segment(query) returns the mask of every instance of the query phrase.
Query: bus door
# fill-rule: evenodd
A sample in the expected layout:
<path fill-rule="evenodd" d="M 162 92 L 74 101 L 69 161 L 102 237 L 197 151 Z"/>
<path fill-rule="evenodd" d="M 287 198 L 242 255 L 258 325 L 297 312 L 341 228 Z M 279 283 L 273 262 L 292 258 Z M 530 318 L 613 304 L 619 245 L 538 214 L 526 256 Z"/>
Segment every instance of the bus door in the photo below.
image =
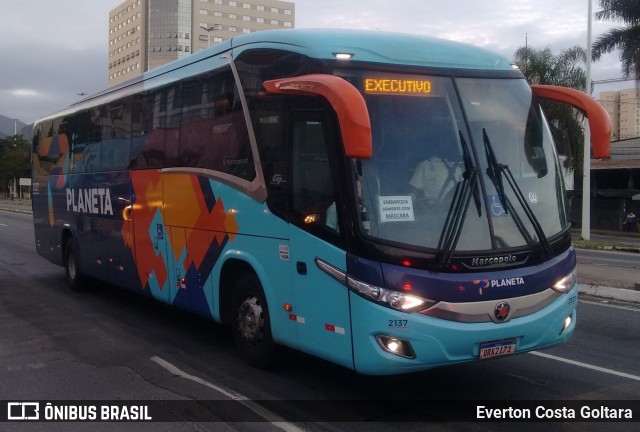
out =
<path fill-rule="evenodd" d="M 336 175 L 336 134 L 326 113 L 320 111 L 294 113 L 291 118 L 290 127 L 291 149 L 291 212 L 290 259 L 296 300 L 290 318 L 297 322 L 300 349 L 348 367 L 353 367 L 348 288 L 319 269 L 316 263 L 317 258 L 343 271 L 347 268 L 345 251 L 339 247 L 341 236 L 337 213 L 338 185 Z"/>

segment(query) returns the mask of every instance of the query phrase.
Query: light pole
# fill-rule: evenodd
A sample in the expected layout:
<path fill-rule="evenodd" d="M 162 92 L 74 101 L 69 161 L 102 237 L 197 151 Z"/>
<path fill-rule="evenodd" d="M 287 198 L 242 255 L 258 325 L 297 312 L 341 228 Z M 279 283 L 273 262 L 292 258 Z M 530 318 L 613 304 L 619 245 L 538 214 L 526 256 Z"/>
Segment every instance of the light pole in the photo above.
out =
<path fill-rule="evenodd" d="M 581 235 L 583 240 L 590 240 L 590 196 L 591 192 L 590 183 L 590 161 L 591 135 L 588 121 L 585 120 L 584 144 L 583 153 L 583 178 L 582 201 L 582 222 Z M 588 0 L 588 23 L 586 65 L 586 92 L 591 96 L 591 56 L 592 20 L 592 0 Z"/>
<path fill-rule="evenodd" d="M 211 31 L 216 30 L 221 30 L 222 26 L 219 24 L 215 24 L 211 25 L 205 24 L 206 25 L 201 25 L 200 28 L 206 30 L 208 34 L 208 47 L 210 46 L 211 42 Z"/>

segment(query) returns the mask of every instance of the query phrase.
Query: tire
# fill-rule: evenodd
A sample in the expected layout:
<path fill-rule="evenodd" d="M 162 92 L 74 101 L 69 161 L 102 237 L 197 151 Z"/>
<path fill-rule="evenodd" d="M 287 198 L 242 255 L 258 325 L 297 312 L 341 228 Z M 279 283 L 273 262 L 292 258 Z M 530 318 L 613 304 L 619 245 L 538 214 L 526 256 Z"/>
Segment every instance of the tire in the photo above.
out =
<path fill-rule="evenodd" d="M 67 282 L 71 289 L 75 291 L 81 291 L 85 289 L 84 283 L 85 279 L 84 275 L 79 271 L 78 264 L 78 254 L 74 237 L 69 237 L 66 242 L 64 248 L 64 263 Z"/>
<path fill-rule="evenodd" d="M 256 275 L 249 272 L 241 276 L 236 282 L 234 288 L 232 312 L 232 329 L 234 341 L 241 354 L 250 365 L 260 369 L 267 369 L 275 364 L 275 344 L 272 337 L 269 312 L 265 296 L 261 285 Z"/>

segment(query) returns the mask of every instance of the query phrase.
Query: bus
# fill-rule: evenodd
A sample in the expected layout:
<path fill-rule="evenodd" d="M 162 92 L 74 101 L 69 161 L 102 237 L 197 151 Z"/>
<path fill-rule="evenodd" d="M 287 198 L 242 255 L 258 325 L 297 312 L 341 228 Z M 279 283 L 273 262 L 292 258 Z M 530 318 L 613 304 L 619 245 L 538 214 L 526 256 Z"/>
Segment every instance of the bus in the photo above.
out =
<path fill-rule="evenodd" d="M 586 114 L 592 134 L 594 157 L 605 157 L 609 150 L 610 122 L 603 108 L 585 93 L 555 86 L 530 86 L 511 61 L 484 49 L 429 37 L 368 31 L 287 29 L 238 36 L 104 90 L 36 123 L 33 132 L 33 213 L 37 253 L 64 268 L 69 285 L 77 290 L 98 279 L 230 326 L 239 354 L 256 367 L 268 367 L 282 346 L 293 348 L 365 374 L 395 374 L 543 349 L 567 342 L 575 328 L 577 295 L 576 266 L 562 172 L 549 127 L 538 101 L 545 99 L 570 104 Z"/>

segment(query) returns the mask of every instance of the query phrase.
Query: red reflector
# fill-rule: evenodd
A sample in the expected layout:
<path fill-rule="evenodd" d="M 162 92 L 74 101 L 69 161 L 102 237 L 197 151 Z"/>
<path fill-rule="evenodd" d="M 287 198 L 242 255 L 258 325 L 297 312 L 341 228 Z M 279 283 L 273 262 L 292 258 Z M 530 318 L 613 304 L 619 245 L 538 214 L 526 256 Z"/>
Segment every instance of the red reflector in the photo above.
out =
<path fill-rule="evenodd" d="M 405 283 L 403 286 L 403 290 L 407 291 L 411 291 L 412 289 L 412 285 L 408 283 Z"/>
<path fill-rule="evenodd" d="M 329 331 L 335 332 L 335 326 L 330 324 L 325 324 L 325 329 Z"/>
<path fill-rule="evenodd" d="M 407 260 L 403 260 L 402 263 L 403 266 L 410 267 L 412 265 L 411 261 Z"/>

